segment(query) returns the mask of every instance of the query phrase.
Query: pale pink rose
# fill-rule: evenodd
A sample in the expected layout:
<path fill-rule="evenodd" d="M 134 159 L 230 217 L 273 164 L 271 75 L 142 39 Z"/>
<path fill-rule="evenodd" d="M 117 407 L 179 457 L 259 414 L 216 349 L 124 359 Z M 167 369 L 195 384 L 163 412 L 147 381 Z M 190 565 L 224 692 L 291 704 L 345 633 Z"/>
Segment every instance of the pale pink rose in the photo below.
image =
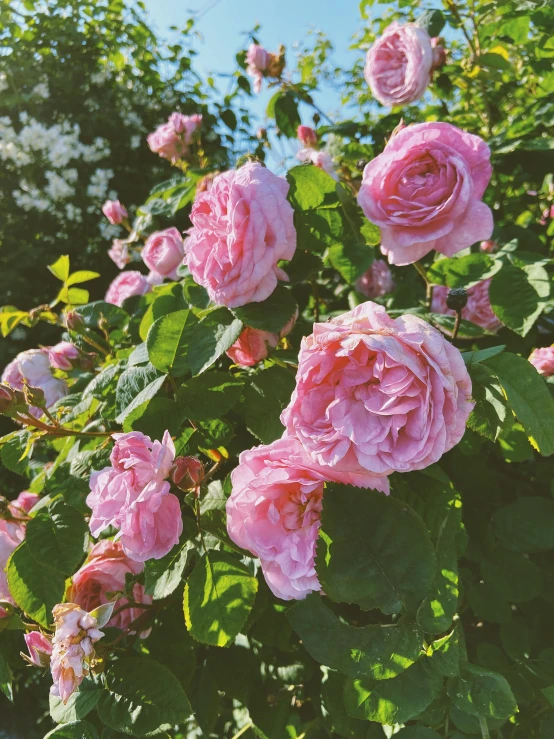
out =
<path fill-rule="evenodd" d="M 128 217 L 128 213 L 125 207 L 121 204 L 119 200 L 115 201 L 107 200 L 102 207 L 102 212 L 110 222 L 113 225 L 119 225 Z"/>
<path fill-rule="evenodd" d="M 68 341 L 62 341 L 48 349 L 48 355 L 51 366 L 64 371 L 68 371 L 79 364 L 79 360 L 81 355 L 79 349 Z"/>
<path fill-rule="evenodd" d="M 278 280 L 288 280 L 287 276 L 278 265 L 279 260 L 291 260 L 296 250 L 296 233 L 293 222 L 293 209 L 286 199 L 289 186 L 286 180 L 277 176 L 258 163 L 248 163 L 238 170 L 225 172 L 215 177 L 210 189 L 197 195 L 190 216 L 193 226 L 185 243 L 185 260 L 195 281 L 206 288 L 210 297 L 215 303 L 232 308 L 265 300 L 276 288 Z"/>
<path fill-rule="evenodd" d="M 192 141 L 194 135 L 201 125 L 202 121 L 202 114 L 196 114 L 189 116 L 176 112 L 170 115 L 168 122 L 173 128 L 176 133 L 180 135 L 184 135 L 184 141 L 188 146 Z"/>
<path fill-rule="evenodd" d="M 143 570 L 143 564 L 132 560 L 126 556 L 120 541 L 102 540 L 93 546 L 85 564 L 73 575 L 72 582 L 67 594 L 67 599 L 77 604 L 87 611 L 93 611 L 100 606 L 115 600 L 114 612 L 129 603 L 126 597 L 115 598 L 115 594 L 124 592 L 126 582 L 126 575 L 139 575 Z M 145 609 L 135 607 L 125 609 L 111 618 L 107 625 L 124 630 L 145 613 Z M 132 592 L 135 603 L 152 604 L 152 597 L 145 594 L 143 585 L 135 582 Z"/>
<path fill-rule="evenodd" d="M 127 241 L 119 239 L 115 239 L 112 244 L 112 245 L 108 251 L 108 255 L 110 258 L 116 265 L 119 269 L 123 269 L 130 262 L 131 258 Z"/>
<path fill-rule="evenodd" d="M 310 148 L 303 148 L 297 152 L 296 157 L 300 162 L 310 162 L 327 173 L 334 179 L 338 181 L 339 178 L 336 172 L 331 155 L 327 151 Z"/>
<path fill-rule="evenodd" d="M 246 60 L 247 64 L 247 74 L 254 79 L 254 91 L 258 94 L 262 88 L 263 74 L 267 69 L 269 58 L 269 54 L 261 45 L 251 44 L 247 52 Z"/>
<path fill-rule="evenodd" d="M 317 465 L 296 439 L 280 439 L 267 446 L 260 446 L 241 453 L 238 466 L 232 471 L 232 493 L 227 502 L 227 524 L 229 535 L 236 544 L 259 557 L 264 575 L 269 587 L 276 596 L 284 600 L 301 599 L 311 592 L 320 590 L 314 564 L 315 548 L 319 528 L 324 481 L 334 479 L 334 472 Z M 374 477 L 375 488 L 388 494 L 388 481 L 386 477 Z M 361 481 L 348 476 L 348 482 L 356 484 Z"/>
<path fill-rule="evenodd" d="M 74 603 L 66 603 L 55 606 L 53 610 L 55 625 L 55 632 L 52 641 L 53 648 L 50 667 L 54 684 L 51 689 L 51 694 L 60 697 L 65 705 L 72 694 L 90 672 L 90 665 L 95 656 L 94 644 L 105 635 L 97 627 L 97 619 Z"/>
<path fill-rule="evenodd" d="M 36 388 L 44 393 L 44 401 L 48 409 L 69 392 L 66 382 L 53 376 L 51 369 L 48 348 L 27 350 L 21 353 L 5 367 L 1 381 L 16 390 L 23 390 L 26 382 L 31 388 Z M 31 405 L 29 409 L 32 415 L 39 419 L 43 414 L 42 409 Z"/>
<path fill-rule="evenodd" d="M 38 502 L 40 500 L 40 496 L 34 493 L 25 491 L 20 493 L 16 499 L 9 504 L 9 510 L 12 517 L 26 519 L 27 515 Z"/>
<path fill-rule="evenodd" d="M 479 247 L 481 252 L 486 253 L 493 253 L 497 251 L 499 247 L 497 242 L 493 240 L 487 240 L 481 242 Z"/>
<path fill-rule="evenodd" d="M 309 148 L 313 148 L 317 145 L 318 139 L 317 134 L 315 130 L 309 126 L 304 125 L 300 125 L 297 129 L 297 137 L 300 142 L 304 147 Z"/>
<path fill-rule="evenodd" d="M 170 491 L 170 484 L 166 480 L 172 470 L 175 453 L 175 448 L 170 435 L 166 430 L 162 442 L 152 440 L 140 432 L 113 434 L 115 444 L 111 454 L 111 466 L 92 473 L 90 480 L 91 491 L 86 501 L 92 512 L 89 524 L 92 535 L 96 537 L 109 526 L 116 528 L 125 554 L 131 559 L 138 562 L 164 557 L 178 541 L 182 531 L 182 520 L 179 501 Z"/>
<path fill-rule="evenodd" d="M 51 640 L 46 636 L 40 632 L 36 631 L 32 631 L 24 634 L 24 637 L 29 654 L 28 661 L 37 667 L 44 668 L 49 666 L 53 648 Z"/>
<path fill-rule="evenodd" d="M 434 63 L 434 54 L 430 36 L 426 30 L 412 23 L 402 25 L 394 21 L 374 43 L 367 53 L 364 74 L 367 82 L 375 98 L 384 106 L 406 105 L 421 98 L 429 84 Z"/>
<path fill-rule="evenodd" d="M 279 335 L 261 330 L 248 327 L 241 332 L 237 340 L 226 352 L 227 355 L 235 364 L 243 366 L 253 366 L 262 360 L 268 357 L 270 348 L 275 348 L 279 342 Z"/>
<path fill-rule="evenodd" d="M 449 257 L 478 241 L 489 239 L 493 229 L 492 211 L 481 199 L 491 177 L 490 150 L 481 138 L 467 133 L 447 123 L 432 122 L 406 126 L 390 139 L 384 151 L 365 167 L 358 201 L 367 218 L 381 228 L 381 251 L 393 265 L 406 265 L 415 262 L 434 249 Z"/>
<path fill-rule="evenodd" d="M 337 473 L 387 475 L 394 471 L 403 472 L 422 469 L 436 462 L 463 437 L 467 419 L 473 407 L 471 400 L 471 381 L 460 353 L 443 335 L 420 318 L 406 314 L 394 320 L 389 317 L 383 307 L 369 301 L 327 323 L 315 323 L 313 334 L 302 340 L 296 386 L 289 404 L 280 416 L 288 436 L 296 436 L 314 460 Z"/>
<path fill-rule="evenodd" d="M 547 347 L 535 348 L 529 357 L 529 361 L 537 370 L 541 374 L 546 377 L 554 376 L 554 346 Z"/>
<path fill-rule="evenodd" d="M 375 259 L 368 270 L 356 281 L 355 286 L 356 290 L 371 299 L 382 296 L 393 291 L 395 286 L 390 269 L 384 260 Z"/>
<path fill-rule="evenodd" d="M 202 120 L 202 115 L 185 116 L 179 113 L 173 113 L 169 118 L 168 122 L 160 126 L 152 133 L 148 135 L 147 142 L 150 149 L 161 157 L 169 160 L 173 162 L 185 156 L 194 134 L 200 125 Z"/>
<path fill-rule="evenodd" d="M 126 299 L 135 296 L 142 296 L 151 291 L 151 286 L 146 277 L 137 271 L 126 271 L 119 274 L 112 282 L 109 287 L 105 297 L 105 301 L 121 307 Z"/>
<path fill-rule="evenodd" d="M 489 290 L 491 279 L 489 278 L 468 289 L 468 300 L 466 305 L 462 310 L 462 318 L 475 324 L 488 331 L 495 331 L 503 325 L 494 313 L 491 307 L 489 295 Z M 456 312 L 447 307 L 446 300 L 449 290 L 447 286 L 436 286 L 433 291 L 433 297 L 431 310 L 436 313 L 447 315 L 455 316 Z"/>
<path fill-rule="evenodd" d="M 182 264 L 184 255 L 183 240 L 182 236 L 176 228 L 172 227 L 163 231 L 157 232 L 151 235 L 147 240 L 141 255 L 143 260 L 147 267 L 155 273 L 171 279 L 176 279 L 177 267 Z"/>

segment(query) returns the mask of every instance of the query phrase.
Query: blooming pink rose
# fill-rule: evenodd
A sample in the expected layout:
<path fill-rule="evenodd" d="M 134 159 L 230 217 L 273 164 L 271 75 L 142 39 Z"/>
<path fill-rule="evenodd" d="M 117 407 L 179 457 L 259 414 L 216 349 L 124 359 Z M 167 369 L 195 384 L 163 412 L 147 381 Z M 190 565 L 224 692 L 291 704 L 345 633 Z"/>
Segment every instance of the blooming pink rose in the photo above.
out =
<path fill-rule="evenodd" d="M 125 207 L 118 200 L 116 201 L 107 200 L 102 207 L 102 212 L 110 222 L 113 225 L 119 225 L 128 217 L 128 213 Z"/>
<path fill-rule="evenodd" d="M 52 374 L 48 348 L 27 350 L 18 354 L 14 360 L 5 367 L 1 381 L 16 390 L 23 390 L 26 382 L 31 388 L 36 388 L 43 392 L 47 409 L 66 395 L 68 391 L 66 381 L 55 378 Z M 31 405 L 29 410 L 37 419 L 44 415 L 42 409 Z"/>
<path fill-rule="evenodd" d="M 195 281 L 205 287 L 212 301 L 231 308 L 265 300 L 276 288 L 278 280 L 288 280 L 287 276 L 278 265 L 279 260 L 291 260 L 296 250 L 296 233 L 293 222 L 293 210 L 286 198 L 289 187 L 288 183 L 258 163 L 248 163 L 236 171 L 225 172 L 215 177 L 210 189 L 197 195 L 190 216 L 193 226 L 185 243 L 185 260 Z"/>
<path fill-rule="evenodd" d="M 112 245 L 108 251 L 108 255 L 119 269 L 123 269 L 130 262 L 131 258 L 127 241 L 119 239 L 115 239 L 112 244 Z"/>
<path fill-rule="evenodd" d="M 80 352 L 76 346 L 66 341 L 62 341 L 48 349 L 48 355 L 51 366 L 64 371 L 69 371 L 75 366 L 79 364 Z"/>
<path fill-rule="evenodd" d="M 355 286 L 356 290 L 369 298 L 374 298 L 379 297 L 391 292 L 394 288 L 394 282 L 389 268 L 385 261 L 379 259 L 375 259 L 368 270 L 356 281 Z"/>
<path fill-rule="evenodd" d="M 147 240 L 141 255 L 144 262 L 150 270 L 164 277 L 175 279 L 177 268 L 183 261 L 184 252 L 182 236 L 176 228 L 172 227 L 163 231 L 152 234 Z"/>
<path fill-rule="evenodd" d="M 202 121 L 202 114 L 196 114 L 189 116 L 176 112 L 171 114 L 168 121 L 171 125 L 176 133 L 180 135 L 184 135 L 185 144 L 189 145 L 192 141 L 194 135 L 201 125 Z"/>
<path fill-rule="evenodd" d="M 239 546 L 251 552 L 260 558 L 265 579 L 273 593 L 284 600 L 301 599 L 311 592 L 320 590 L 314 564 L 315 546 L 319 528 L 324 482 L 334 478 L 334 471 L 317 465 L 296 439 L 280 439 L 267 446 L 259 446 L 240 454 L 238 467 L 232 471 L 232 493 L 227 502 L 227 524 L 230 537 Z M 386 477 L 375 477 L 373 481 L 377 489 L 388 494 L 388 481 Z M 348 477 L 348 482 L 365 483 L 365 479 Z M 340 481 L 346 481 L 339 475 Z"/>
<path fill-rule="evenodd" d="M 383 307 L 369 301 L 327 323 L 315 323 L 313 334 L 302 340 L 296 386 L 288 406 L 280 416 L 288 435 L 297 437 L 314 460 L 332 469 L 333 473 L 387 475 L 394 471 L 403 472 L 422 469 L 437 461 L 463 437 L 466 421 L 472 409 L 471 381 L 460 353 L 443 335 L 420 318 L 407 314 L 394 320 L 389 317 Z"/>
<path fill-rule="evenodd" d="M 381 37 L 376 40 L 367 53 L 364 74 L 367 82 L 375 98 L 384 106 L 406 105 L 419 99 L 424 93 L 430 82 L 434 61 L 439 62 L 439 54 L 435 59 L 431 39 L 426 30 L 412 23 L 402 24 L 394 22 L 387 27 Z"/>
<path fill-rule="evenodd" d="M 90 612 L 102 605 L 114 601 L 114 594 L 124 591 L 126 582 L 126 574 L 137 575 L 143 571 L 143 564 L 129 559 L 124 552 L 120 541 L 103 540 L 94 545 L 85 564 L 74 575 L 67 595 L 68 599 Z M 123 610 L 110 619 L 107 625 L 121 629 L 128 629 L 131 623 L 145 613 L 145 609 L 133 608 Z M 145 594 L 143 584 L 135 583 L 132 593 L 135 603 L 152 603 L 152 597 Z M 116 599 L 114 608 L 116 612 L 129 601 L 124 597 Z"/>
<path fill-rule="evenodd" d="M 105 635 L 98 628 L 97 619 L 74 603 L 57 604 L 53 610 L 55 625 L 55 632 L 52 641 L 53 648 L 51 662 L 51 670 L 54 684 L 51 689 L 51 694 L 60 697 L 65 705 L 71 695 L 90 672 L 90 665 L 95 656 L 94 643 Z"/>
<path fill-rule="evenodd" d="M 243 366 L 253 366 L 258 362 L 268 357 L 270 348 L 275 348 L 279 342 L 279 335 L 261 330 L 248 327 L 241 332 L 237 341 L 225 352 L 235 364 Z"/>
<path fill-rule="evenodd" d="M 202 115 L 185 116 L 179 113 L 173 113 L 170 117 L 167 123 L 161 125 L 152 133 L 148 135 L 147 140 L 148 145 L 152 151 L 162 157 L 171 161 L 175 161 L 181 158 L 186 154 L 194 134 L 200 125 L 202 120 Z"/>
<path fill-rule="evenodd" d="M 126 271 L 119 274 L 112 282 L 109 287 L 105 297 L 105 301 L 121 307 L 125 300 L 133 296 L 142 296 L 151 291 L 151 286 L 146 277 L 137 271 Z"/>
<path fill-rule="evenodd" d="M 134 561 L 141 562 L 154 558 L 160 559 L 177 543 L 182 532 L 182 520 L 178 498 L 169 492 L 170 486 L 166 479 L 170 475 L 175 455 L 175 448 L 170 435 L 166 430 L 162 442 L 152 440 L 139 432 L 112 435 L 116 443 L 111 454 L 112 466 L 92 473 L 90 481 L 91 492 L 86 501 L 92 512 L 89 524 L 92 535 L 96 537 L 110 525 L 119 530 L 119 537 L 125 554 Z"/>
<path fill-rule="evenodd" d="M 339 178 L 336 172 L 331 155 L 327 151 L 310 148 L 303 148 L 297 152 L 296 157 L 300 162 L 310 162 L 327 173 L 334 179 L 338 181 Z"/>
<path fill-rule="evenodd" d="M 269 59 L 269 54 L 261 45 L 251 44 L 248 49 L 246 57 L 247 69 L 247 74 L 254 79 L 254 89 L 256 93 L 260 93 L 262 86 L 263 72 L 267 70 Z"/>
<path fill-rule="evenodd" d="M 415 262 L 432 250 L 451 256 L 478 241 L 489 239 L 493 229 L 492 211 L 481 200 L 491 176 L 490 150 L 481 138 L 467 133 L 447 123 L 432 122 L 406 126 L 390 139 L 384 151 L 365 167 L 358 202 L 368 219 L 381 228 L 381 250 L 391 264 L 406 265 Z"/>
<path fill-rule="evenodd" d="M 35 666 L 43 668 L 49 666 L 53 648 L 51 640 L 46 636 L 40 632 L 36 631 L 32 631 L 24 634 L 24 637 L 29 654 L 28 660 Z"/>
<path fill-rule="evenodd" d="M 494 313 L 491 307 L 489 295 L 489 290 L 491 278 L 489 278 L 468 289 L 468 300 L 466 305 L 462 310 L 462 318 L 471 322 L 479 326 L 488 331 L 495 331 L 503 325 Z M 432 307 L 431 308 L 433 312 L 447 315 L 455 316 L 456 312 L 447 307 L 446 300 L 449 290 L 447 286 L 436 286 L 433 291 Z"/>
<path fill-rule="evenodd" d="M 307 148 L 312 148 L 317 145 L 318 139 L 316 131 L 312 128 L 308 126 L 303 125 L 299 125 L 297 129 L 297 137 L 303 146 Z"/>
<path fill-rule="evenodd" d="M 529 357 L 529 361 L 537 370 L 541 374 L 546 377 L 554 376 L 554 346 L 547 347 L 535 348 Z"/>

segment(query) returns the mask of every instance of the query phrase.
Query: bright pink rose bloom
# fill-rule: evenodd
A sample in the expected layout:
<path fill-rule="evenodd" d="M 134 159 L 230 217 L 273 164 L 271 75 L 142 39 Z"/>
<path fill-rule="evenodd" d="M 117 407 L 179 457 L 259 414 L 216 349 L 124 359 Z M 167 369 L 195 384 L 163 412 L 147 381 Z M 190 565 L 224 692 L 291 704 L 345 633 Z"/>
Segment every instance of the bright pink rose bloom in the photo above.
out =
<path fill-rule="evenodd" d="M 37 388 L 43 392 L 46 405 L 48 409 L 69 392 L 66 382 L 53 376 L 51 369 L 48 348 L 27 350 L 18 354 L 14 360 L 5 367 L 1 381 L 16 390 L 24 390 L 25 381 L 30 387 Z M 43 410 L 37 407 L 30 406 L 30 411 L 37 419 L 43 415 Z"/>
<path fill-rule="evenodd" d="M 541 374 L 546 377 L 554 376 L 554 346 L 547 347 L 535 348 L 529 357 L 529 361 L 537 370 Z"/>
<path fill-rule="evenodd" d="M 355 286 L 356 290 L 371 299 L 382 296 L 391 292 L 395 287 L 391 272 L 385 261 L 376 258 L 372 263 L 370 268 L 356 281 Z"/>
<path fill-rule="evenodd" d="M 92 473 L 90 481 L 91 492 L 86 501 L 92 511 L 89 524 L 92 535 L 96 537 L 110 525 L 118 529 L 123 550 L 130 559 L 139 562 L 164 557 L 178 541 L 182 531 L 182 520 L 179 501 L 170 491 L 170 484 L 166 480 L 172 470 L 175 450 L 171 437 L 166 430 L 162 442 L 152 440 L 140 432 L 113 434 L 115 444 L 111 454 L 112 466 Z"/>
<path fill-rule="evenodd" d="M 310 162 L 327 173 L 334 179 L 338 181 L 338 176 L 335 169 L 331 155 L 326 151 L 322 150 L 318 150 L 311 148 L 303 148 L 297 152 L 296 157 L 300 162 Z"/>
<path fill-rule="evenodd" d="M 242 331 L 237 341 L 226 351 L 227 356 L 236 364 L 243 366 L 253 366 L 262 360 L 268 357 L 270 348 L 275 348 L 279 342 L 279 335 L 261 330 L 248 327 Z"/>
<path fill-rule="evenodd" d="M 112 282 L 109 287 L 105 297 L 105 301 L 121 307 L 126 299 L 135 296 L 142 296 L 151 291 L 151 285 L 146 277 L 137 271 L 126 271 L 119 274 Z"/>
<path fill-rule="evenodd" d="M 128 213 L 125 207 L 118 200 L 116 201 L 107 200 L 102 207 L 102 212 L 110 222 L 113 225 L 119 225 L 128 217 Z"/>
<path fill-rule="evenodd" d="M 80 352 L 76 346 L 66 341 L 62 341 L 48 349 L 48 355 L 51 366 L 64 371 L 68 371 L 79 364 Z"/>
<path fill-rule="evenodd" d="M 443 335 L 420 318 L 407 314 L 394 320 L 389 317 L 383 307 L 369 301 L 327 323 L 315 323 L 313 334 L 302 340 L 295 388 L 290 403 L 281 416 L 287 435 L 297 437 L 315 462 L 330 468 L 334 474 L 380 475 L 422 469 L 436 462 L 462 438 L 467 420 L 473 406 L 471 400 L 471 381 L 460 353 Z"/>
<path fill-rule="evenodd" d="M 269 587 L 276 596 L 285 600 L 302 599 L 311 592 L 320 590 L 314 564 L 315 548 L 319 528 L 324 481 L 334 479 L 333 471 L 317 466 L 296 439 L 280 439 L 267 446 L 259 446 L 240 454 L 238 466 L 232 472 L 232 493 L 227 502 L 227 524 L 230 537 L 237 545 L 260 557 L 263 573 Z M 375 488 L 388 494 L 388 481 L 386 477 L 374 477 Z M 347 481 L 356 484 L 361 480 L 349 477 Z"/>
<path fill-rule="evenodd" d="M 271 295 L 280 280 L 288 280 L 287 276 L 278 265 L 279 260 L 291 260 L 296 250 L 296 233 L 293 222 L 293 209 L 286 199 L 289 186 L 285 179 L 279 177 L 258 163 L 248 163 L 236 171 L 232 170 L 219 175 L 214 179 L 210 189 L 197 195 L 190 216 L 193 226 L 185 243 L 185 260 L 195 281 L 206 288 L 211 299 L 218 304 L 234 308 L 253 302 L 261 302 Z"/>
<path fill-rule="evenodd" d="M 489 239 L 492 234 L 493 222 L 491 210 L 481 200 L 491 177 L 490 150 L 481 138 L 467 133 L 449 124 L 432 122 L 406 126 L 390 139 L 384 151 L 365 167 L 358 202 L 368 219 L 381 228 L 381 250 L 393 265 L 406 265 L 415 262 L 434 249 L 449 257 L 478 241 Z"/>
<path fill-rule="evenodd" d="M 65 705 L 72 694 L 90 672 L 90 664 L 95 656 L 94 643 L 105 635 L 98 628 L 97 619 L 72 602 L 54 606 L 53 612 L 55 623 L 55 632 L 52 641 L 53 648 L 50 666 L 54 683 L 51 689 L 51 694 L 60 697 Z"/>
<path fill-rule="evenodd" d="M 196 114 L 189 116 L 176 112 L 170 115 L 168 122 L 176 133 L 183 136 L 184 141 L 186 145 L 192 144 L 193 136 L 200 127 L 202 122 L 202 114 Z"/>
<path fill-rule="evenodd" d="M 421 98 L 430 82 L 434 61 L 439 62 L 439 55 L 435 59 L 431 39 L 426 30 L 412 23 L 404 24 L 393 22 L 374 43 L 367 53 L 365 67 L 365 78 L 375 98 L 384 106 L 396 106 L 409 104 Z"/>
<path fill-rule="evenodd" d="M 466 305 L 462 310 L 462 318 L 475 324 L 488 331 L 495 331 L 503 325 L 494 313 L 491 307 L 489 295 L 489 290 L 491 278 L 489 278 L 468 289 L 468 300 Z M 447 286 L 436 286 L 433 291 L 432 311 L 441 314 L 455 316 L 456 312 L 447 307 L 446 300 L 449 290 Z"/>
<path fill-rule="evenodd" d="M 496 241 L 492 240 L 487 240 L 481 242 L 479 247 L 481 252 L 488 253 L 492 253 L 498 250 L 498 245 Z"/>
<path fill-rule="evenodd" d="M 89 612 L 104 604 L 114 601 L 114 594 L 125 590 L 126 574 L 137 575 L 143 571 L 143 564 L 129 559 L 124 552 L 120 541 L 103 540 L 94 545 L 86 562 L 73 577 L 67 598 Z M 145 609 L 135 608 L 128 608 L 111 618 L 107 626 L 123 629 L 128 629 L 131 623 L 145 613 Z M 134 602 L 152 604 L 152 597 L 145 594 L 143 585 L 135 583 L 133 590 Z M 115 603 L 114 611 L 127 604 L 128 600 L 124 597 L 119 597 Z"/>
<path fill-rule="evenodd" d="M 141 255 L 144 262 L 150 270 L 157 274 L 172 279 L 176 279 L 177 267 L 182 264 L 184 255 L 183 240 L 182 236 L 176 228 L 172 227 L 163 231 L 157 232 L 151 235 L 147 240 Z"/>
<path fill-rule="evenodd" d="M 251 44 L 248 49 L 246 57 L 247 69 L 247 74 L 254 79 L 254 90 L 257 94 L 261 91 L 263 78 L 263 72 L 265 72 L 267 68 L 269 60 L 269 54 L 261 45 Z"/>
<path fill-rule="evenodd" d="M 112 244 L 112 245 L 108 251 L 108 255 L 119 269 L 123 269 L 130 262 L 131 258 L 129 253 L 128 242 L 120 239 L 115 239 Z"/>
<path fill-rule="evenodd" d="M 312 148 L 317 145 L 318 139 L 316 131 L 312 128 L 304 125 L 300 125 L 297 129 L 297 137 L 300 142 L 304 147 L 308 148 Z"/>
<path fill-rule="evenodd" d="M 53 648 L 51 640 L 39 631 L 34 631 L 23 634 L 29 654 L 29 662 L 38 667 L 44 668 L 49 666 Z"/>

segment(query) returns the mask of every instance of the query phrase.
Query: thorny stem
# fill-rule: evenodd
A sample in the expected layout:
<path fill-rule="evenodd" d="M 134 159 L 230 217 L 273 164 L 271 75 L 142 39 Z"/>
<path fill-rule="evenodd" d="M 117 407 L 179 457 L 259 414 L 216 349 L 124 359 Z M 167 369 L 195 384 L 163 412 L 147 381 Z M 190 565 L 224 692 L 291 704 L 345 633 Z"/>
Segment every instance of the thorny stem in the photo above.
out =
<path fill-rule="evenodd" d="M 431 308 L 433 293 L 433 285 L 428 279 L 425 270 L 421 264 L 417 260 L 413 265 L 424 281 L 426 286 L 426 306 L 428 310 Z"/>
<path fill-rule="evenodd" d="M 30 426 L 38 430 L 43 431 L 47 434 L 52 436 L 67 437 L 73 436 L 88 437 L 109 437 L 115 432 L 111 431 L 97 432 L 87 431 L 80 431 L 68 429 L 58 425 L 51 426 L 27 415 L 22 415 L 18 413 L 14 418 L 25 426 Z"/>
<path fill-rule="evenodd" d="M 461 319 L 462 317 L 462 313 L 461 309 L 457 310 L 456 311 L 456 316 L 454 328 L 453 330 L 452 341 L 455 341 L 457 337 L 459 331 Z"/>

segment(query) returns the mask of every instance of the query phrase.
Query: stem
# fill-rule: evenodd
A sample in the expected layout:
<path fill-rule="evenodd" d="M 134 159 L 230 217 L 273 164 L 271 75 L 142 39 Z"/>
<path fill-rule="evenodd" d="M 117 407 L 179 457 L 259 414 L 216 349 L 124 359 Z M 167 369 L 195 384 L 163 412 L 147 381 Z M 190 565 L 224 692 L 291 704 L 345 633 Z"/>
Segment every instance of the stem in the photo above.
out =
<path fill-rule="evenodd" d="M 87 431 L 80 431 L 68 429 L 61 426 L 50 426 L 34 418 L 27 415 L 16 414 L 13 418 L 26 426 L 32 427 L 38 430 L 43 431 L 47 434 L 52 436 L 67 437 L 75 436 L 78 437 L 109 437 L 115 432 L 111 431 L 97 432 Z"/>
<path fill-rule="evenodd" d="M 488 728 L 486 719 L 479 716 L 479 721 L 481 733 L 482 735 L 482 739 L 490 739 L 490 736 Z"/>
<path fill-rule="evenodd" d="M 462 316 L 462 313 L 461 308 L 460 310 L 456 310 L 456 316 L 454 328 L 453 330 L 452 341 L 455 341 L 458 335 L 459 330 Z"/>
<path fill-rule="evenodd" d="M 458 22 L 463 33 L 474 55 L 477 56 L 478 54 L 472 38 L 465 27 L 463 20 L 459 11 L 454 1 L 452 0 L 446 0 L 446 4 Z"/>
<path fill-rule="evenodd" d="M 316 323 L 320 321 L 320 302 L 319 293 L 316 281 L 312 279 L 311 283 L 312 291 L 314 299 L 314 305 L 315 321 Z"/>
<path fill-rule="evenodd" d="M 92 346 L 99 351 L 105 356 L 109 356 L 109 352 L 94 340 L 82 332 L 81 337 L 84 341 Z"/>
<path fill-rule="evenodd" d="M 252 721 L 247 724 L 235 734 L 232 738 L 233 739 L 237 739 L 253 726 L 253 722 Z"/>
<path fill-rule="evenodd" d="M 425 270 L 418 260 L 412 264 L 416 270 L 420 275 L 425 282 L 426 290 L 426 306 L 428 310 L 430 310 L 432 301 L 433 293 L 433 285 L 428 279 Z"/>

